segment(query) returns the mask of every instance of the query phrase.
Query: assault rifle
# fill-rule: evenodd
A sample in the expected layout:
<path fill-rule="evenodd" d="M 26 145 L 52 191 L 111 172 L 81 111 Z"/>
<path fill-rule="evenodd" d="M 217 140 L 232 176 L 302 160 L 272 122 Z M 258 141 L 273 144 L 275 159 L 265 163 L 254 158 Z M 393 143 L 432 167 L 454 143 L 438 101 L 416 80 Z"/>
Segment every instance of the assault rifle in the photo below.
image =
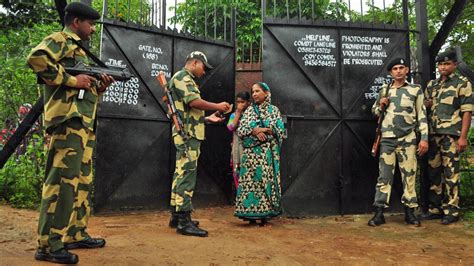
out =
<path fill-rule="evenodd" d="M 41 96 L 32 108 L 6 143 L 0 153 L 0 169 L 3 168 L 5 164 L 29 131 L 41 114 L 42 114 L 44 106 L 43 96 Z M 133 77 L 127 68 L 97 67 L 99 66 L 86 66 L 81 62 L 73 67 L 65 67 L 65 71 L 69 74 L 74 76 L 80 74 L 84 74 L 92 76 L 100 80 L 102 74 L 106 74 L 113 77 L 117 81 L 126 81 Z M 77 98 L 81 100 L 84 95 L 84 90 L 81 89 Z M 39 77 L 38 80 L 43 81 Z"/>
<path fill-rule="evenodd" d="M 127 68 L 115 68 L 109 67 L 105 68 L 96 66 L 86 66 L 83 62 L 79 62 L 73 67 L 65 67 L 65 71 L 69 74 L 75 76 L 80 74 L 84 74 L 95 77 L 96 79 L 100 80 L 102 74 L 106 74 L 113 77 L 117 81 L 125 81 L 130 79 L 133 77 Z M 78 96 L 78 99 L 83 99 L 85 91 L 84 89 L 81 89 Z"/>
<path fill-rule="evenodd" d="M 167 105 L 168 112 L 167 115 L 173 124 L 177 132 L 183 140 L 185 148 L 186 157 L 191 161 L 191 157 L 189 153 L 189 150 L 187 146 L 187 135 L 185 131 L 183 122 L 181 117 L 174 103 L 174 99 L 171 91 L 169 90 L 167 81 L 163 71 L 160 71 L 157 78 L 164 91 L 164 95 L 163 95 L 162 99 Z"/>
<path fill-rule="evenodd" d="M 381 110 L 380 111 L 380 115 L 378 119 L 378 124 L 376 130 L 376 137 L 371 150 L 371 155 L 374 157 L 378 156 L 377 155 L 381 140 L 382 134 L 381 129 L 382 131 L 382 123 L 384 119 L 386 109 L 388 105 L 389 104 L 382 106 Z M 381 98 L 387 97 L 390 87 L 390 85 L 388 85 L 385 92 L 384 96 Z"/>

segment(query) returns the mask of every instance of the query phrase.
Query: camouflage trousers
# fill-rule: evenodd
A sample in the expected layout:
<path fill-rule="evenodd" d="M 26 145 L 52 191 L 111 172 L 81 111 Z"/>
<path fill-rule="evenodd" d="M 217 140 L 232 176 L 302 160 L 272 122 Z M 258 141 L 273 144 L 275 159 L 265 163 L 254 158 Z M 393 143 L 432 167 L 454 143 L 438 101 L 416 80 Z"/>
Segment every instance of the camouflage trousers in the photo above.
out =
<path fill-rule="evenodd" d="M 428 175 L 430 183 L 430 191 L 428 195 L 429 205 L 429 212 L 437 214 L 442 212 L 446 215 L 459 216 L 459 200 L 460 178 L 459 169 L 460 171 L 460 155 L 456 149 L 457 137 L 449 135 L 433 135 L 435 136 L 430 136 L 428 158 Z"/>
<path fill-rule="evenodd" d="M 399 166 L 403 185 L 403 193 L 401 201 L 404 205 L 410 208 L 414 208 L 418 206 L 415 185 L 417 169 L 416 146 L 416 134 L 413 132 L 408 135 L 400 138 L 382 138 L 381 142 L 379 164 L 379 175 L 376 186 L 376 190 L 374 202 L 374 206 L 387 208 L 389 204 L 395 169 L 397 161 Z"/>
<path fill-rule="evenodd" d="M 171 200 L 170 204 L 173 211 L 180 212 L 193 210 L 192 201 L 197 175 L 197 164 L 200 153 L 200 149 L 201 141 L 194 138 L 189 138 L 185 144 L 180 136 L 174 136 L 174 141 L 176 149 L 176 166 L 173 178 L 171 192 Z M 187 149 L 190 158 L 187 157 L 185 150 Z"/>
<path fill-rule="evenodd" d="M 48 151 L 45 175 L 46 177 L 43 187 L 38 228 L 38 247 L 53 252 L 63 248 L 65 243 L 81 241 L 89 235 L 85 232 L 90 212 L 90 191 L 92 180 L 92 155 L 95 144 L 95 133 L 89 130 L 83 126 L 80 119 L 70 119 L 53 130 L 51 140 Z"/>

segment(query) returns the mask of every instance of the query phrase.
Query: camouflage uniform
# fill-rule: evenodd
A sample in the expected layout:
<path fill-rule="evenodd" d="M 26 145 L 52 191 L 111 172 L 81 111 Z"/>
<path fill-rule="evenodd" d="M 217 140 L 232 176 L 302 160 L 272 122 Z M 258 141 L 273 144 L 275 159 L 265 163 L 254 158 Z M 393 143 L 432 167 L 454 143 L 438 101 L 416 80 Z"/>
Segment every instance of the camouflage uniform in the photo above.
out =
<path fill-rule="evenodd" d="M 195 83 L 193 74 L 183 68 L 174 75 L 170 81 L 170 89 L 174 97 L 174 103 L 184 123 L 184 130 L 188 137 L 186 144 L 173 126 L 173 132 L 172 132 L 176 150 L 176 166 L 172 184 L 171 199 L 170 206 L 177 212 L 184 212 L 193 210 L 191 199 L 193 195 L 197 174 L 197 163 L 200 153 L 200 147 L 201 143 L 204 139 L 205 119 L 205 111 L 189 107 L 189 103 L 196 99 L 200 99 L 200 92 L 197 84 Z M 186 157 L 186 148 L 191 158 Z"/>
<path fill-rule="evenodd" d="M 429 212 L 435 214 L 440 214 L 451 215 L 457 217 L 459 214 L 459 188 L 460 184 L 459 165 L 460 154 L 456 149 L 456 144 L 461 132 L 463 112 L 473 112 L 472 84 L 464 77 L 457 76 L 453 72 L 444 82 L 439 79 L 430 81 L 425 92 L 425 97 L 432 100 L 431 113 L 429 118 L 430 132 L 430 136 L 428 158 L 428 174 L 430 182 L 429 203 Z"/>
<path fill-rule="evenodd" d="M 381 111 L 379 105 L 380 98 L 386 95 L 390 100 L 389 104 L 386 109 L 385 117 L 382 123 L 382 134 L 379 165 L 379 175 L 376 187 L 376 192 L 373 206 L 387 208 L 389 205 L 390 197 L 396 163 L 398 161 L 404 188 L 404 193 L 401 200 L 403 204 L 409 208 L 418 207 L 415 185 L 417 166 L 416 151 L 417 147 L 415 131 L 419 132 L 422 140 L 428 140 L 428 127 L 426 117 L 426 110 L 423 104 L 423 94 L 421 88 L 416 85 L 405 83 L 402 87 L 396 88 L 385 85 L 381 89 L 378 97 L 372 108 L 373 114 L 380 115 Z"/>
<path fill-rule="evenodd" d="M 28 58 L 28 64 L 33 70 L 46 84 L 44 88 L 44 122 L 47 132 L 52 135 L 48 151 L 46 169 L 46 178 L 43 188 L 38 229 L 38 247 L 53 252 L 63 249 L 65 243 L 70 243 L 83 240 L 89 235 L 85 232 L 90 212 L 90 191 L 92 180 L 92 155 L 95 143 L 95 136 L 94 129 L 98 99 L 97 89 L 93 86 L 90 91 L 86 90 L 82 101 L 77 97 L 79 90 L 72 87 L 76 85 L 77 79 L 64 71 L 64 67 L 70 67 L 81 61 L 85 62 L 87 58 L 85 52 L 73 43 L 72 39 L 80 40 L 78 35 L 66 28 L 61 32 L 57 32 L 45 38 L 39 45 L 34 48 Z"/>

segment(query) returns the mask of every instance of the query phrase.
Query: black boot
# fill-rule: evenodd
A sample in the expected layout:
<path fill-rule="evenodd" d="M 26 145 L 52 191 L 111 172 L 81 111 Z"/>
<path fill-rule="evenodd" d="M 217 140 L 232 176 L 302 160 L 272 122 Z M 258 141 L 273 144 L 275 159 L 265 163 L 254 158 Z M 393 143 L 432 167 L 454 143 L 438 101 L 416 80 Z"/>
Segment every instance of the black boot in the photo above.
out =
<path fill-rule="evenodd" d="M 74 249 L 85 249 L 100 248 L 104 247 L 106 243 L 105 239 L 101 238 L 93 238 L 89 236 L 88 238 L 87 236 L 84 240 L 77 242 L 69 243 L 65 243 L 64 245 L 65 249 L 69 250 Z"/>
<path fill-rule="evenodd" d="M 412 225 L 419 226 L 421 225 L 421 223 L 418 219 L 414 214 L 414 208 L 405 207 L 405 222 Z"/>
<path fill-rule="evenodd" d="M 42 249 L 37 249 L 37 250 L 35 254 L 35 259 L 41 261 L 47 261 L 55 263 L 64 264 L 77 264 L 79 260 L 78 256 L 75 254 L 71 253 L 64 249 L 61 249 L 57 251 L 53 252 L 49 252 Z"/>
<path fill-rule="evenodd" d="M 456 222 L 460 219 L 459 218 L 458 216 L 446 215 L 442 218 L 441 223 L 444 225 L 448 225 Z"/>
<path fill-rule="evenodd" d="M 428 212 L 423 213 L 418 216 L 419 219 L 422 220 L 432 220 L 441 219 L 443 218 L 443 214 L 441 213 L 432 213 L 428 211 Z"/>
<path fill-rule="evenodd" d="M 169 227 L 172 228 L 177 228 L 178 224 L 178 213 L 173 211 L 171 213 L 171 217 L 169 223 Z M 199 221 L 192 221 L 196 227 L 199 225 Z"/>
<path fill-rule="evenodd" d="M 385 224 L 385 221 L 383 213 L 384 210 L 383 207 L 377 207 L 376 210 L 375 215 L 368 221 L 368 225 L 371 226 L 378 226 L 382 224 Z"/>
<path fill-rule="evenodd" d="M 201 229 L 194 224 L 191 219 L 190 212 L 177 212 L 178 218 L 177 233 L 179 233 L 183 235 L 206 237 L 208 236 L 208 232 L 205 230 Z"/>

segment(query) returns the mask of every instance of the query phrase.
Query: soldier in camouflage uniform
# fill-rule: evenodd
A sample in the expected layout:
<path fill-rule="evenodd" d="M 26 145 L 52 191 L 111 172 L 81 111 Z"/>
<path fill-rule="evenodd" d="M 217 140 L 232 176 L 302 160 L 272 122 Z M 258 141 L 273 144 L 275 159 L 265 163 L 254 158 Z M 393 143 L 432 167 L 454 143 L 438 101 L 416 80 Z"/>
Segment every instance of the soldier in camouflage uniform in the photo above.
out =
<path fill-rule="evenodd" d="M 398 160 L 403 186 L 402 204 L 405 205 L 405 223 L 420 226 L 420 221 L 414 216 L 414 208 L 418 207 L 415 185 L 417 169 L 417 161 L 416 154 L 421 155 L 427 152 L 428 146 L 428 126 L 426 118 L 426 111 L 422 101 L 424 99 L 422 90 L 419 86 L 407 83 L 406 76 L 409 71 L 406 59 L 398 58 L 389 63 L 387 68 L 394 80 L 388 85 L 384 85 L 380 91 L 377 99 L 373 106 L 372 110 L 376 115 L 380 115 L 382 110 L 385 109 L 385 117 L 382 123 L 381 130 L 382 134 L 379 163 L 379 175 L 376 186 L 376 192 L 374 202 L 376 208 L 376 212 L 374 216 L 368 223 L 369 226 L 376 226 L 386 223 L 383 214 L 384 209 L 389 207 L 390 196 L 396 164 Z M 417 138 L 415 132 L 419 132 L 421 139 L 417 147 Z"/>
<path fill-rule="evenodd" d="M 35 255 L 35 259 L 49 261 L 57 263 L 78 263 L 78 256 L 67 251 L 76 248 L 94 248 L 105 246 L 105 239 L 90 237 L 86 231 L 88 218 L 90 214 L 90 192 L 92 181 L 92 156 L 96 137 L 94 132 L 97 106 L 99 96 L 114 79 L 104 74 L 100 82 L 93 77 L 81 74 L 76 76 L 72 76 L 65 72 L 64 67 L 71 67 L 81 61 L 86 63 L 87 59 L 86 53 L 72 40 L 90 40 L 91 34 L 95 32 L 94 21 L 100 18 L 99 13 L 87 5 L 76 2 L 66 6 L 64 20 L 66 25 L 63 31 L 51 34 L 32 50 L 28 58 L 28 63 L 30 67 L 46 85 L 44 87 L 44 123 L 47 133 L 51 135 L 51 141 L 49 146 L 45 173 L 46 177 L 43 187 L 38 229 L 38 248 Z M 82 98 L 78 96 L 81 90 L 85 92 Z"/>
<path fill-rule="evenodd" d="M 228 102 L 214 103 L 201 99 L 199 88 L 194 79 L 204 75 L 206 69 L 212 69 L 212 67 L 208 62 L 206 56 L 201 52 L 195 51 L 188 55 L 184 68 L 176 73 L 171 79 L 169 83 L 169 88 L 174 97 L 174 102 L 184 124 L 184 130 L 187 135 L 186 143 L 173 126 L 172 132 L 174 142 L 176 149 L 176 166 L 171 189 L 171 202 L 172 214 L 169 226 L 176 229 L 179 234 L 206 237 L 208 232 L 198 227 L 198 222 L 191 220 L 190 212 L 194 209 L 191 202 L 196 181 L 197 167 L 197 163 L 200 153 L 200 147 L 201 143 L 204 139 L 204 135 L 205 122 L 219 122 L 224 119 L 217 117 L 216 113 L 206 118 L 204 112 L 216 110 L 222 112 L 230 111 L 230 106 Z"/>
<path fill-rule="evenodd" d="M 457 221 L 459 216 L 459 193 L 460 181 L 459 166 L 460 154 L 468 145 L 467 137 L 471 121 L 471 113 L 473 109 L 472 84 L 464 77 L 455 74 L 457 61 L 455 50 L 449 50 L 438 55 L 437 60 L 440 79 L 430 80 L 425 92 L 426 99 L 425 104 L 430 109 L 431 113 L 429 118 L 430 132 L 428 159 L 428 174 L 430 182 L 429 203 L 429 212 L 421 215 L 421 220 L 442 219 L 442 224 L 450 224 Z"/>

